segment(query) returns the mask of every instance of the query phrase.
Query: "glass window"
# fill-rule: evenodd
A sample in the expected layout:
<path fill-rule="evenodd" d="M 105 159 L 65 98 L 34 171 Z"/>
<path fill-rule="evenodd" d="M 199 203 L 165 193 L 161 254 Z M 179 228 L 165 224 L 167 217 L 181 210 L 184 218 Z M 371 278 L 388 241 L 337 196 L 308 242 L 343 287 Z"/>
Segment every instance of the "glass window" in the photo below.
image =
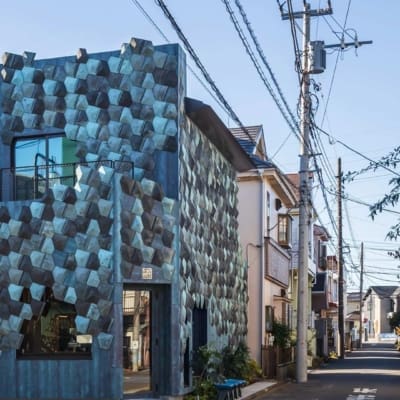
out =
<path fill-rule="evenodd" d="M 47 288 L 42 299 L 43 306 L 39 315 L 33 316 L 31 320 L 25 320 L 23 324 L 21 333 L 25 336 L 17 356 L 36 356 L 63 355 L 90 356 L 91 350 L 92 336 L 87 334 L 81 334 L 77 331 L 75 323 L 76 312 L 75 307 L 71 304 L 56 300 L 53 295 L 51 289 Z M 32 300 L 29 289 L 24 289 L 22 297 L 23 302 L 31 304 Z"/>
<path fill-rule="evenodd" d="M 18 139 L 14 143 L 14 165 L 15 171 L 14 180 L 15 200 L 25 200 L 38 198 L 42 196 L 46 191 L 57 183 L 61 183 L 70 186 L 74 185 L 75 176 L 74 163 L 79 161 L 75 155 L 76 143 L 62 136 L 47 135 L 38 137 Z"/>
<path fill-rule="evenodd" d="M 291 245 L 291 219 L 289 215 L 285 214 L 279 214 L 278 217 L 278 242 L 281 246 L 286 247 L 290 247 Z"/>

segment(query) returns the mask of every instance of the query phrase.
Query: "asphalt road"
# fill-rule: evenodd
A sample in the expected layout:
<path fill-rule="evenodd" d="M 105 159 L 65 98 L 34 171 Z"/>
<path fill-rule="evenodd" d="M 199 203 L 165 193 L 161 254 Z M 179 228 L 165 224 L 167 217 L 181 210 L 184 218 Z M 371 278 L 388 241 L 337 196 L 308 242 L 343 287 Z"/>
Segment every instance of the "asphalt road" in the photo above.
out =
<path fill-rule="evenodd" d="M 400 352 L 394 349 L 393 343 L 372 343 L 363 345 L 363 349 L 347 353 L 345 359 L 333 360 L 320 368 L 309 373 L 307 382 L 299 384 L 290 382 L 279 386 L 256 399 L 276 400 L 400 400 Z"/>

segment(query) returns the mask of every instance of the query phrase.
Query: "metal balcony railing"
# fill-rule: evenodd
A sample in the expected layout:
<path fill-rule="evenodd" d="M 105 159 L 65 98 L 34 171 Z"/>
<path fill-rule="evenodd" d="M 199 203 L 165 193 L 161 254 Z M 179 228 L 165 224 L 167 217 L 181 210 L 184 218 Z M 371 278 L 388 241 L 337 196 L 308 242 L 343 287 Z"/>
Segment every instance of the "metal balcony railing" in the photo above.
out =
<path fill-rule="evenodd" d="M 60 164 L 52 163 L 45 165 L 22 166 L 15 168 L 7 168 L 1 169 L 0 174 L 1 201 L 33 200 L 41 198 L 46 192 L 57 184 L 61 184 L 73 187 L 77 181 L 76 171 L 79 166 L 90 167 L 97 170 L 102 166 L 111 168 L 124 175 L 128 175 L 133 178 L 134 170 L 134 166 L 132 162 L 126 161 L 103 160 L 101 161 L 68 163 Z"/>

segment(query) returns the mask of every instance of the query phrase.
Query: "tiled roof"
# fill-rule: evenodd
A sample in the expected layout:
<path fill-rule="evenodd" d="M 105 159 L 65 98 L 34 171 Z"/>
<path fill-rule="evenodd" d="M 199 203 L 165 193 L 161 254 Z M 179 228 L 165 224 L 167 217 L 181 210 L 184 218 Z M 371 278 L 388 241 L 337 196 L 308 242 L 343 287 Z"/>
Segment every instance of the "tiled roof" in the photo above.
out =
<path fill-rule="evenodd" d="M 249 138 L 248 133 L 254 142 L 255 142 L 259 133 L 262 128 L 262 125 L 256 125 L 254 126 L 247 126 L 245 127 L 246 131 L 241 127 L 235 128 L 230 128 L 230 130 L 234 136 L 238 139 L 244 139 L 249 140 Z"/>
<path fill-rule="evenodd" d="M 246 132 L 242 127 L 234 128 L 230 128 L 230 130 L 233 135 L 240 144 L 245 151 L 249 154 L 253 154 L 256 146 L 259 133 L 262 129 L 262 125 L 257 125 L 253 126 L 245 126 Z"/>

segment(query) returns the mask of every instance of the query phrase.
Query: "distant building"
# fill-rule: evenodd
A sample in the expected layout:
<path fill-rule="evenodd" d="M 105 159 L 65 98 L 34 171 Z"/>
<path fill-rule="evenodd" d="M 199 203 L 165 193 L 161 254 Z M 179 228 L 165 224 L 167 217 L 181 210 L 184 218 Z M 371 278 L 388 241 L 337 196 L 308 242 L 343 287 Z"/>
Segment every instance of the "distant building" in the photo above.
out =
<path fill-rule="evenodd" d="M 368 289 L 364 297 L 364 310 L 363 310 L 365 317 L 368 321 L 368 333 L 369 337 L 379 338 L 379 334 L 392 332 L 389 322 L 390 313 L 395 312 L 395 302 L 394 295 L 398 289 L 398 286 L 370 286 Z"/>
<path fill-rule="evenodd" d="M 312 287 L 312 307 L 315 317 L 316 341 L 316 355 L 320 357 L 327 357 L 331 351 L 337 351 L 338 335 L 338 275 L 336 257 L 332 256 L 327 256 L 327 243 L 330 238 L 329 234 L 326 229 L 321 226 L 315 224 L 313 229 L 314 237 L 314 259 L 317 267 L 317 271 L 314 285 Z"/>

